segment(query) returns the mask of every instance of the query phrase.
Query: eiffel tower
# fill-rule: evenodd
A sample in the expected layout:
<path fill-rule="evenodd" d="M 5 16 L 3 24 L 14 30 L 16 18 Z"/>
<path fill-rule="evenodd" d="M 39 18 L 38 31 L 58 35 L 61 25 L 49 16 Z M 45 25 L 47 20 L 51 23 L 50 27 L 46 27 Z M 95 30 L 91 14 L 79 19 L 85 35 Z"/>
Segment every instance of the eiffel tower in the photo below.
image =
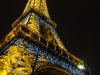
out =
<path fill-rule="evenodd" d="M 65 48 L 55 30 L 56 26 L 57 27 L 56 23 L 51 20 L 49 15 L 48 10 L 46 3 L 46 0 L 28 0 L 28 2 L 22 14 L 12 25 L 12 27 L 13 29 L 1 40 L 0 45 L 0 75 L 86 75 L 84 71 L 81 70 L 76 66 L 80 65 L 84 65 L 84 62 L 79 59 L 67 51 L 67 49 Z"/>

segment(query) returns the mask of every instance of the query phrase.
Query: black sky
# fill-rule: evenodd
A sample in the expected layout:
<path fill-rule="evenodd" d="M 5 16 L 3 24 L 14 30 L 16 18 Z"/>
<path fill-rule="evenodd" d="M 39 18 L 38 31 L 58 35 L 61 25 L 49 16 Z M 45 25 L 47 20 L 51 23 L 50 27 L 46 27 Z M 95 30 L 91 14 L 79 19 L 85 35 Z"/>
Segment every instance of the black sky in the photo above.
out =
<path fill-rule="evenodd" d="M 99 24 L 100 26 L 100 15 L 99 17 L 100 11 L 100 5 L 99 1 L 85 0 L 47 0 L 48 7 L 49 13 L 51 17 L 52 20 L 57 23 L 58 26 L 57 26 L 56 30 L 64 45 L 67 49 L 68 51 L 84 61 L 85 63 L 89 62 L 91 68 L 92 74 L 93 75 L 100 75 L 99 72 L 100 67 L 99 52 L 100 48 L 99 46 L 100 32 L 99 28 L 100 30 Z M 2 39 L 12 28 L 11 29 L 11 24 L 21 15 L 27 2 L 27 0 L 0 0 L 0 39 Z"/>

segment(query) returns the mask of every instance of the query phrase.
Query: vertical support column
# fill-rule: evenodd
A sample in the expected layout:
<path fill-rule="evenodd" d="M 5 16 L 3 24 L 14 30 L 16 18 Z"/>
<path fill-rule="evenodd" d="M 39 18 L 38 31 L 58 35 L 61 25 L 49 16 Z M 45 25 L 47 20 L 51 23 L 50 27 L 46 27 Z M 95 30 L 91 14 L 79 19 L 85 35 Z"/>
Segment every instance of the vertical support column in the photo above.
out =
<path fill-rule="evenodd" d="M 35 58 L 34 65 L 32 66 L 33 70 L 32 68 L 32 74 L 30 75 L 34 75 L 35 70 L 34 72 L 34 70 L 38 59 L 39 48 L 38 47 L 37 50 L 37 55 L 36 53 Z M 39 47 L 39 45 L 37 46 Z"/>

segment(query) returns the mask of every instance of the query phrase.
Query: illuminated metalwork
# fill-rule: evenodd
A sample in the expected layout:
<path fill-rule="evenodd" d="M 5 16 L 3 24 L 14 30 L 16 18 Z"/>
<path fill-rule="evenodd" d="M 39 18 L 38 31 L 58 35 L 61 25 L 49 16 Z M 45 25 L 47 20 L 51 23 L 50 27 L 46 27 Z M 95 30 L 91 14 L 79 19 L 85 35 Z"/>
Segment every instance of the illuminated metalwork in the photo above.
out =
<path fill-rule="evenodd" d="M 68 52 L 62 43 L 60 39 L 55 30 L 56 26 L 56 24 L 50 19 L 45 0 L 28 0 L 28 2 L 24 11 L 20 17 L 12 24 L 13 30 L 3 38 L 0 44 L 0 75 L 41 75 L 39 74 L 43 75 L 49 73 L 48 75 L 56 75 L 60 74 L 67 75 L 85 75 L 85 74 L 81 69 L 80 71 L 77 67 L 78 64 L 84 64 L 83 61 L 82 61 L 73 55 Z"/>

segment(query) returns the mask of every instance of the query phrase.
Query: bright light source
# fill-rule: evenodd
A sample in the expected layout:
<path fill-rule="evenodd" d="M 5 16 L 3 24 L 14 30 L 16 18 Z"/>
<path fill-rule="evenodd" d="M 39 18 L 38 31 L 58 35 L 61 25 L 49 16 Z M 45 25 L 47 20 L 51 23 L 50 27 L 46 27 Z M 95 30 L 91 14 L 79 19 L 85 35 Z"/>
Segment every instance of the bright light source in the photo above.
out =
<path fill-rule="evenodd" d="M 78 68 L 82 70 L 86 68 L 83 67 L 85 66 L 80 64 L 79 63 Z"/>

